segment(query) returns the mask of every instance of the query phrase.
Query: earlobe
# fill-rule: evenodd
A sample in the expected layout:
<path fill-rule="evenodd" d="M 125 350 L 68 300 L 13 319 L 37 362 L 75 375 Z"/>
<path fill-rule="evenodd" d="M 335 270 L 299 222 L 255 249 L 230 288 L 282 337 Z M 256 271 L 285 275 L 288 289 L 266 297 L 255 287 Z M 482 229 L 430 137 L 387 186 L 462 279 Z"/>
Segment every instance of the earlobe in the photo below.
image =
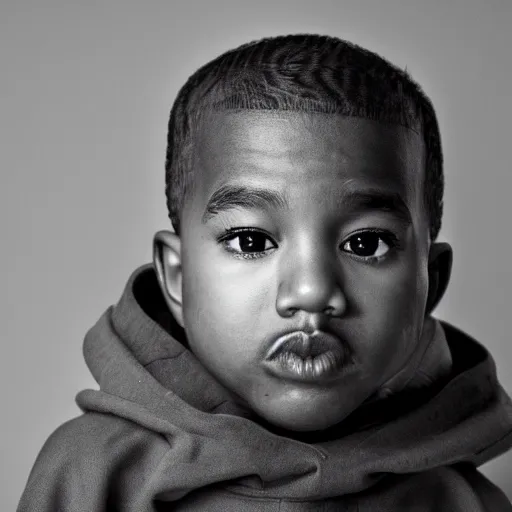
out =
<path fill-rule="evenodd" d="M 429 255 L 428 273 L 429 277 L 429 287 L 426 310 L 426 315 L 430 315 L 442 298 L 447 288 L 450 279 L 453 259 L 453 252 L 451 246 L 447 243 L 436 243 L 432 244 Z"/>
<path fill-rule="evenodd" d="M 155 234 L 153 240 L 153 262 L 155 271 L 161 291 L 170 310 L 179 325 L 183 327 L 182 294 L 181 241 L 179 236 L 170 231 L 162 230 Z"/>

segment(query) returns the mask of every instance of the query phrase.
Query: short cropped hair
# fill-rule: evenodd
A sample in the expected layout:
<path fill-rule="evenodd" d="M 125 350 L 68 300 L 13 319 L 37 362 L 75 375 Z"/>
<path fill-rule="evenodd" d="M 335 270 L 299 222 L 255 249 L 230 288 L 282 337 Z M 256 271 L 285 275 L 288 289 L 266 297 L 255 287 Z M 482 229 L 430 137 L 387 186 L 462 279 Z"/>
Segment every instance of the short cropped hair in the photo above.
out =
<path fill-rule="evenodd" d="M 300 34 L 266 38 L 240 46 L 221 55 L 198 69 L 179 91 L 172 108 L 169 120 L 166 159 L 166 194 L 168 214 L 176 233 L 180 234 L 180 215 L 185 199 L 198 176 L 192 176 L 194 161 L 193 140 L 206 113 L 218 110 L 282 110 L 310 113 L 331 113 L 365 118 L 402 125 L 421 134 L 426 147 L 423 187 L 424 204 L 429 221 L 429 231 L 432 242 L 437 238 L 441 226 L 444 187 L 443 160 L 439 129 L 433 105 L 421 88 L 407 73 L 380 56 L 345 40 L 328 36 Z"/>

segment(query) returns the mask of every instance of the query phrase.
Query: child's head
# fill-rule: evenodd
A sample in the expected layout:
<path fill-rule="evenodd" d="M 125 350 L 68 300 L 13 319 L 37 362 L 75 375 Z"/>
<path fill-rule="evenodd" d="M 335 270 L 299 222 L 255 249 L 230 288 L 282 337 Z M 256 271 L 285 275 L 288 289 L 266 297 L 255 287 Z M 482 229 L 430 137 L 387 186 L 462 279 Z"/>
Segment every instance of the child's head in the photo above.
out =
<path fill-rule="evenodd" d="M 441 297 L 449 277 L 451 251 L 448 245 L 435 243 L 441 225 L 443 186 L 441 145 L 436 117 L 431 103 L 408 75 L 375 54 L 337 38 L 301 35 L 266 39 L 230 51 L 199 69 L 182 88 L 172 109 L 169 128 L 166 174 L 168 209 L 175 231 L 155 234 L 155 265 L 163 294 L 176 320 L 184 327 L 190 348 L 210 372 L 244 403 L 271 423 L 293 430 L 320 430 L 337 423 L 373 395 L 407 364 L 427 326 L 426 318 Z"/>

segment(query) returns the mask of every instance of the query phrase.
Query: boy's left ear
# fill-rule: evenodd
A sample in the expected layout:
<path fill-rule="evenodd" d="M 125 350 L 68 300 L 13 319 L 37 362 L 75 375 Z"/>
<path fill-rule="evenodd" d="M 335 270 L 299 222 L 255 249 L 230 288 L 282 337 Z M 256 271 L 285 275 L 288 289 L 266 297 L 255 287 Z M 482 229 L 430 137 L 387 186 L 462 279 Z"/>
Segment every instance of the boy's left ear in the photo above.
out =
<path fill-rule="evenodd" d="M 430 248 L 428 270 L 429 282 L 429 286 L 426 309 L 426 316 L 430 315 L 442 298 L 447 288 L 451 274 L 453 258 L 453 254 L 452 247 L 447 243 L 433 243 Z"/>

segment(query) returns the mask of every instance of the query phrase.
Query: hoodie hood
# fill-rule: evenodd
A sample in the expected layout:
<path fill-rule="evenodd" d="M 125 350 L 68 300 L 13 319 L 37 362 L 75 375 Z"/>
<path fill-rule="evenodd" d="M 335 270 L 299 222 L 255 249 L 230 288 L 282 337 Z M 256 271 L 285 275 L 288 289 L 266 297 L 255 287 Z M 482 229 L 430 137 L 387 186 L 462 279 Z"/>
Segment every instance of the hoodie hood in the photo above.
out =
<path fill-rule="evenodd" d="M 119 302 L 108 309 L 86 335 L 84 345 L 85 360 L 100 389 L 83 391 L 77 395 L 77 403 L 84 412 L 109 413 L 163 436 L 168 442 L 172 457 L 163 457 L 152 480 L 153 494 L 163 500 L 178 499 L 192 490 L 221 483 L 228 491 L 258 497 L 298 500 L 317 500 L 365 491 L 376 485 L 385 474 L 404 475 L 465 462 L 479 465 L 507 450 L 512 444 L 512 403 L 497 381 L 495 364 L 487 350 L 472 338 L 447 323 L 434 320 L 433 339 L 418 371 L 392 395 L 367 403 L 338 426 L 300 439 L 273 428 L 236 403 L 235 397 L 210 374 L 188 348 L 183 331 L 168 312 L 151 264 L 147 264 L 133 272 Z"/>

